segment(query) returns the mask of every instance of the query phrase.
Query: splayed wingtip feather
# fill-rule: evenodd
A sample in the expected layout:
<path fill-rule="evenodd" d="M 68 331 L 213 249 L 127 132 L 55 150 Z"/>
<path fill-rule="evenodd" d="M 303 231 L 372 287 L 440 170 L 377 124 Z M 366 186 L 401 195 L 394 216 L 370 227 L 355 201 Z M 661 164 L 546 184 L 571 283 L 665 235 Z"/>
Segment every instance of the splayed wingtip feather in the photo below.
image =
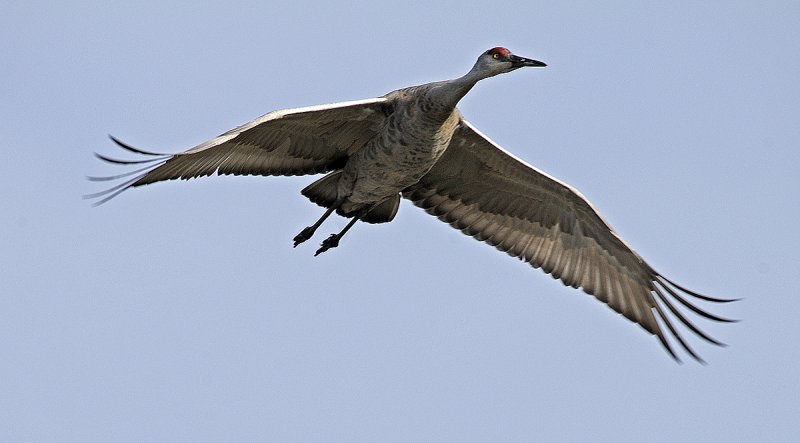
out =
<path fill-rule="evenodd" d="M 700 294 L 694 291 L 688 289 L 676 283 L 662 275 L 658 273 L 655 273 L 656 278 L 660 279 L 664 281 L 686 293 L 692 296 L 706 301 L 718 303 L 728 303 L 742 300 L 740 298 L 734 299 L 726 299 L 711 297 L 706 295 Z"/>
<path fill-rule="evenodd" d="M 707 363 L 688 345 L 688 344 L 678 332 L 668 318 L 658 303 L 653 304 L 657 312 L 663 323 L 668 329 L 672 335 L 684 349 L 688 353 L 697 361 L 703 364 Z M 680 362 L 680 359 L 674 356 L 676 360 Z M 674 355 L 670 348 L 667 349 Z M 666 341 L 666 337 L 662 342 L 662 344 Z"/>
<path fill-rule="evenodd" d="M 662 291 L 656 286 L 654 290 L 658 297 L 676 318 L 685 326 L 697 335 L 709 342 L 719 346 L 724 344 L 713 338 L 696 326 L 690 321 L 670 302 Z"/>
<path fill-rule="evenodd" d="M 115 143 L 124 149 L 138 154 L 154 156 L 170 156 L 175 154 L 163 153 L 158 153 L 137 148 L 130 145 L 122 141 L 110 134 L 109 133 L 109 138 Z"/>

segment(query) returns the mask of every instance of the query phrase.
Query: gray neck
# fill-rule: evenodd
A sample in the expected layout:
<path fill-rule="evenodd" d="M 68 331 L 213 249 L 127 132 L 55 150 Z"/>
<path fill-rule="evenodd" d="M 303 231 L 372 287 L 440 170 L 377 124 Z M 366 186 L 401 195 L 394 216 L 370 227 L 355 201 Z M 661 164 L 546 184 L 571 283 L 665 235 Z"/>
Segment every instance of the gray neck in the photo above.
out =
<path fill-rule="evenodd" d="M 477 82 L 485 78 L 492 76 L 493 74 L 486 75 L 484 70 L 478 69 L 477 63 L 468 73 L 461 77 L 446 81 L 441 82 L 435 86 L 429 91 L 428 96 L 434 103 L 451 109 L 455 107 L 460 100 L 466 95 Z"/>

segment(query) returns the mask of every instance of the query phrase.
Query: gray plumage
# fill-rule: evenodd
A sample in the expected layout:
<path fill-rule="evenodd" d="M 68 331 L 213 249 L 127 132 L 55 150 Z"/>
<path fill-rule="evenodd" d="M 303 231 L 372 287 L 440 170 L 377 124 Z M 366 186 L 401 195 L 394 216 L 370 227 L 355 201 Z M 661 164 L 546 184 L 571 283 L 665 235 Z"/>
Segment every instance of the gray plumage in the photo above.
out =
<path fill-rule="evenodd" d="M 328 209 L 322 217 L 295 237 L 295 246 L 310 238 L 326 218 L 334 212 L 352 219 L 344 229 L 324 240 L 317 254 L 337 246 L 341 237 L 359 220 L 371 223 L 387 223 L 395 217 L 401 196 L 466 234 L 539 268 L 571 287 L 582 289 L 655 335 L 673 358 L 678 359 L 666 336 L 665 329 L 693 358 L 702 361 L 674 326 L 674 319 L 702 338 L 717 345 L 722 344 L 701 331 L 676 307 L 676 302 L 699 316 L 716 321 L 731 322 L 696 307 L 686 296 L 712 302 L 733 301 L 704 296 L 673 283 L 654 270 L 622 240 L 578 191 L 511 155 L 475 129 L 457 110 L 456 104 L 479 80 L 527 66 L 536 67 L 546 64 L 511 54 L 506 48 L 493 48 L 483 53 L 470 71 L 461 78 L 400 89 L 379 98 L 271 112 L 187 151 L 173 155 L 151 153 L 111 139 L 130 152 L 150 157 L 143 160 L 120 160 L 97 154 L 100 159 L 117 164 L 143 164 L 142 168 L 129 173 L 90 180 L 113 180 L 134 177 L 112 188 L 87 196 L 102 204 L 127 189 L 161 181 L 218 175 L 299 175 L 329 173 L 302 190 L 303 196 Z"/>

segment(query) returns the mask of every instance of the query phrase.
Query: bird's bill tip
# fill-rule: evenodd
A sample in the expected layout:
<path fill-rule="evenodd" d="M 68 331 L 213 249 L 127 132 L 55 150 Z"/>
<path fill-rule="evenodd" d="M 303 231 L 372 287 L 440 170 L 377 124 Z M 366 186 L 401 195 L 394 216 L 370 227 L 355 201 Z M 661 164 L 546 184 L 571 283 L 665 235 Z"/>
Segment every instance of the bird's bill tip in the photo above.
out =
<path fill-rule="evenodd" d="M 547 65 L 543 62 L 536 60 L 518 56 L 512 54 L 511 61 L 514 67 L 546 67 Z"/>

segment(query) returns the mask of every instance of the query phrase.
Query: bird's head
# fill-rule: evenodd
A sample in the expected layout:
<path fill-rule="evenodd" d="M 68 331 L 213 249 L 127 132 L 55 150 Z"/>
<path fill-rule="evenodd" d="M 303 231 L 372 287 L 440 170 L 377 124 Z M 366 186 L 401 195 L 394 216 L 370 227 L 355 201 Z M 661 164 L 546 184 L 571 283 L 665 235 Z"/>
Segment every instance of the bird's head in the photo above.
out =
<path fill-rule="evenodd" d="M 487 77 L 509 72 L 524 67 L 544 67 L 548 65 L 540 61 L 518 56 L 513 54 L 507 49 L 503 47 L 495 47 L 484 52 L 478 59 L 473 69 Z"/>

